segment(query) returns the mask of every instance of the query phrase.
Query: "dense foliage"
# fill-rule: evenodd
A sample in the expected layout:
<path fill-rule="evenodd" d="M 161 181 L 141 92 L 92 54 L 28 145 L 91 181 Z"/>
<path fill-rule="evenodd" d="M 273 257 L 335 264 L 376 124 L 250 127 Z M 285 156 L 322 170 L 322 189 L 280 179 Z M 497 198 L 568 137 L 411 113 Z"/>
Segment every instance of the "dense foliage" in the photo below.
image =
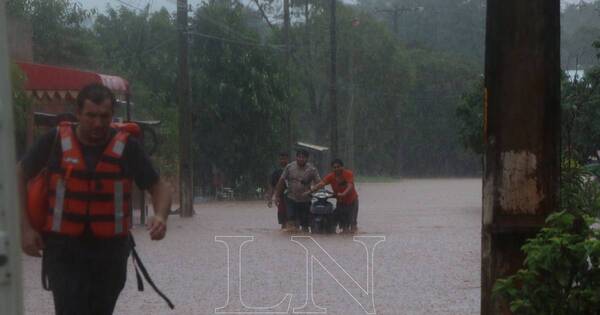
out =
<path fill-rule="evenodd" d="M 506 279 L 499 280 L 495 285 L 494 292 L 506 298 L 509 302 L 511 311 L 518 315 L 560 315 L 583 314 L 597 314 L 600 310 L 600 249 L 600 230 L 591 227 L 595 219 L 579 212 L 563 211 L 548 216 L 547 224 L 537 236 L 529 240 L 522 248 L 526 255 L 523 269 L 519 270 L 516 274 Z"/>
<path fill-rule="evenodd" d="M 416 9 L 401 15 L 393 24 L 386 10 L 402 1 L 360 1 L 353 5 L 337 2 L 338 118 L 340 155 L 358 174 L 382 176 L 441 176 L 478 174 L 480 167 L 478 158 L 461 147 L 458 129 L 462 122 L 455 115 L 461 96 L 482 73 L 484 18 L 485 7 L 481 1 L 425 1 Z M 249 191 L 256 185 L 262 185 L 279 151 L 288 150 L 288 118 L 291 122 L 292 139 L 328 146 L 331 122 L 329 110 L 329 8 L 324 1 L 291 1 L 290 55 L 285 52 L 281 0 L 259 0 L 244 2 L 229 0 L 211 0 L 197 6 L 191 19 L 190 31 L 195 155 L 195 175 L 202 187 L 210 189 L 211 178 L 217 173 L 222 173 L 228 185 Z M 75 0 L 8 0 L 10 14 L 33 24 L 34 62 L 71 66 L 125 77 L 131 82 L 135 119 L 160 119 L 160 149 L 155 157 L 163 172 L 171 176 L 177 174 L 178 130 L 176 103 L 177 76 L 176 29 L 174 12 L 148 7 L 140 10 L 125 6 L 105 8 L 97 11 L 86 11 Z M 440 14 L 444 9 L 452 14 Z"/>

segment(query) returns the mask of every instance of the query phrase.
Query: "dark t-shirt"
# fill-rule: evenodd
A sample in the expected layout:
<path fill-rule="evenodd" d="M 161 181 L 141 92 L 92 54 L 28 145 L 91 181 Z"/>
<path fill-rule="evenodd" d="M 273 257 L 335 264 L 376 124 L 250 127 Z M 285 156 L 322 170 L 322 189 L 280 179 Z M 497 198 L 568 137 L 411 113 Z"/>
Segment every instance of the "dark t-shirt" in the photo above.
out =
<path fill-rule="evenodd" d="M 271 175 L 271 184 L 272 188 L 275 188 L 283 172 L 283 169 L 278 169 L 274 171 L 273 172 Z"/>
<path fill-rule="evenodd" d="M 159 174 L 153 166 L 148 156 L 144 151 L 140 143 L 135 138 L 130 137 L 125 146 L 121 160 L 121 166 L 124 176 L 133 179 L 139 188 L 145 190 L 153 186 L 159 180 Z M 62 157 L 62 152 L 59 139 L 57 137 L 57 129 L 54 128 L 43 136 L 30 148 L 21 161 L 26 179 L 34 178 L 47 164 L 59 167 Z M 97 146 L 86 146 L 80 143 L 83 155 L 88 171 L 93 172 L 99 159 L 105 150 L 108 143 Z M 114 129 L 110 129 L 113 137 L 117 131 Z"/>
<path fill-rule="evenodd" d="M 271 177 L 271 185 L 272 189 L 275 189 L 279 180 L 280 179 L 283 172 L 283 168 L 279 169 L 278 169 L 272 172 Z M 282 196 L 286 196 L 287 192 L 287 184 L 285 181 L 283 184 L 283 189 Z"/>

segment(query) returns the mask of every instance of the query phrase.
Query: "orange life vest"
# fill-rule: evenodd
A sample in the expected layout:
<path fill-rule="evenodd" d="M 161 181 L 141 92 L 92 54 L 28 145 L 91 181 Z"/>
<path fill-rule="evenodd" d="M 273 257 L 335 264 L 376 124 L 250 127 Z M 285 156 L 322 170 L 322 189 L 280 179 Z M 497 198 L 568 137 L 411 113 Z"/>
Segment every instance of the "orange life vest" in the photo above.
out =
<path fill-rule="evenodd" d="M 120 161 L 130 134 L 120 129 L 112 139 L 99 159 L 94 172 L 88 171 L 79 142 L 74 134 L 71 123 L 62 123 L 59 127 L 59 134 L 62 153 L 62 158 L 58 169 L 48 169 L 49 177 L 49 207 L 42 231 L 72 236 L 79 236 L 83 234 L 86 224 L 88 224 L 94 236 L 100 238 L 106 238 L 127 235 L 131 224 L 131 201 L 132 179 L 124 177 Z"/>

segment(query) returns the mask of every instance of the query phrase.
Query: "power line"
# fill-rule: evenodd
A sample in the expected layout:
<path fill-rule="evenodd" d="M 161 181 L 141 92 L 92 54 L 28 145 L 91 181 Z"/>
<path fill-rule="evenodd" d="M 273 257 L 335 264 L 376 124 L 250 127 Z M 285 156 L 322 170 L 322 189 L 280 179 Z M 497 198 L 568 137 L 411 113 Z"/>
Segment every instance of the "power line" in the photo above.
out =
<path fill-rule="evenodd" d="M 206 15 L 202 15 L 197 17 L 200 19 L 203 19 L 212 23 L 215 25 L 220 27 L 231 34 L 240 38 L 241 39 L 249 41 L 253 41 L 253 39 L 247 36 L 236 30 L 235 30 L 228 26 L 222 23 L 210 18 Z"/>
<path fill-rule="evenodd" d="M 123 0 L 115 0 L 125 6 L 133 8 L 141 11 L 143 9 L 130 3 Z"/>
<path fill-rule="evenodd" d="M 191 35 L 192 35 L 209 39 L 236 44 L 249 46 L 262 47 L 269 47 L 278 50 L 283 50 L 285 47 L 285 45 L 280 45 L 266 44 L 257 42 L 243 41 L 225 38 L 208 34 L 197 32 L 191 31 L 193 32 L 187 32 Z"/>

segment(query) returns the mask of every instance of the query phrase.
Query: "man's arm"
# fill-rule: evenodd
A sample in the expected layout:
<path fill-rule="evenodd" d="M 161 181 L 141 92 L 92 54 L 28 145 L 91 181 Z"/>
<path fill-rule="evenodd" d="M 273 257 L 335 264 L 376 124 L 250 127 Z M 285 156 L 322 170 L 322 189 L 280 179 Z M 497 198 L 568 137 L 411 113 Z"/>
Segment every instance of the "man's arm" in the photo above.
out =
<path fill-rule="evenodd" d="M 272 200 L 274 189 L 274 188 L 269 181 L 268 189 L 265 195 L 265 199 L 267 200 L 267 205 L 270 209 L 272 206 Z"/>
<path fill-rule="evenodd" d="M 321 177 L 320 176 L 319 172 L 314 166 L 313 168 L 313 183 L 318 183 L 322 181 Z"/>
<path fill-rule="evenodd" d="M 41 257 L 41 250 L 43 250 L 44 245 L 41 236 L 31 225 L 26 211 L 27 199 L 27 180 L 21 163 L 19 163 L 16 170 L 19 199 L 19 206 L 20 210 L 22 239 L 21 241 L 23 250 L 28 256 Z"/>
<path fill-rule="evenodd" d="M 348 186 L 345 191 L 341 193 L 340 192 L 339 197 L 345 197 L 351 190 L 354 187 L 354 183 L 352 182 L 348 182 L 348 183 L 347 187 Z"/>
<path fill-rule="evenodd" d="M 272 198 L 273 198 L 277 183 L 274 187 L 273 185 L 273 182 L 275 174 L 274 172 L 269 178 L 268 187 L 265 197 L 267 201 L 267 205 L 270 209 L 272 206 L 272 202 L 273 204 Z"/>
<path fill-rule="evenodd" d="M 274 199 L 273 196 L 271 198 L 275 200 L 276 205 L 279 206 L 279 205 L 281 201 L 281 197 L 284 191 L 285 184 L 285 180 L 288 178 L 289 174 L 289 165 L 284 168 L 282 173 L 275 187 L 274 195 Z"/>
<path fill-rule="evenodd" d="M 340 194 L 339 195 L 340 197 L 344 197 L 350 193 L 350 192 L 354 187 L 354 178 L 352 174 L 350 173 L 346 175 L 344 175 L 344 178 L 348 184 L 346 189 Z"/>
<path fill-rule="evenodd" d="M 166 234 L 167 225 L 166 224 L 171 206 L 171 196 L 170 187 L 165 181 L 161 179 L 158 173 L 154 167 L 148 155 L 144 152 L 140 143 L 135 139 L 130 139 L 127 144 L 124 154 L 127 158 L 127 166 L 131 169 L 131 173 L 137 185 L 141 190 L 145 190 L 149 192 L 152 198 L 152 203 L 154 211 L 154 216 L 148 219 L 147 227 L 152 240 L 160 240 L 164 238 Z"/>
<path fill-rule="evenodd" d="M 284 188 L 284 184 L 285 180 L 283 176 L 278 180 L 276 187 L 275 188 L 275 195 L 274 193 L 275 199 L 274 197 L 276 205 L 279 206 L 279 204 L 281 201 L 281 197 L 280 197 L 283 193 Z"/>
<path fill-rule="evenodd" d="M 311 187 L 310 190 L 305 193 L 307 195 L 311 194 L 321 189 L 330 184 L 329 179 L 330 179 L 329 176 L 324 177 L 326 178 L 320 179 L 320 180 L 317 184 Z M 317 178 L 321 178 L 319 177 L 318 177 L 318 173 L 316 173 Z"/>
<path fill-rule="evenodd" d="M 320 181 L 315 185 L 310 188 L 305 194 L 305 195 L 309 195 L 323 188 L 327 185 L 324 181 Z"/>
<path fill-rule="evenodd" d="M 26 153 L 21 161 L 17 164 L 16 171 L 18 196 L 21 227 L 21 245 L 25 254 L 36 257 L 41 257 L 41 252 L 44 246 L 40 233 L 33 228 L 29 220 L 27 213 L 27 184 L 28 180 L 35 177 L 43 168 L 47 166 L 51 154 L 56 148 L 57 144 L 58 130 L 54 128 L 38 139 L 35 143 Z"/>
<path fill-rule="evenodd" d="M 148 224 L 148 229 L 152 240 L 160 240 L 164 238 L 166 234 L 167 225 L 166 224 L 171 208 L 172 199 L 171 196 L 170 187 L 164 180 L 160 179 L 148 189 L 148 191 L 152 197 L 152 201 L 154 212 L 154 217 L 150 218 Z"/>

